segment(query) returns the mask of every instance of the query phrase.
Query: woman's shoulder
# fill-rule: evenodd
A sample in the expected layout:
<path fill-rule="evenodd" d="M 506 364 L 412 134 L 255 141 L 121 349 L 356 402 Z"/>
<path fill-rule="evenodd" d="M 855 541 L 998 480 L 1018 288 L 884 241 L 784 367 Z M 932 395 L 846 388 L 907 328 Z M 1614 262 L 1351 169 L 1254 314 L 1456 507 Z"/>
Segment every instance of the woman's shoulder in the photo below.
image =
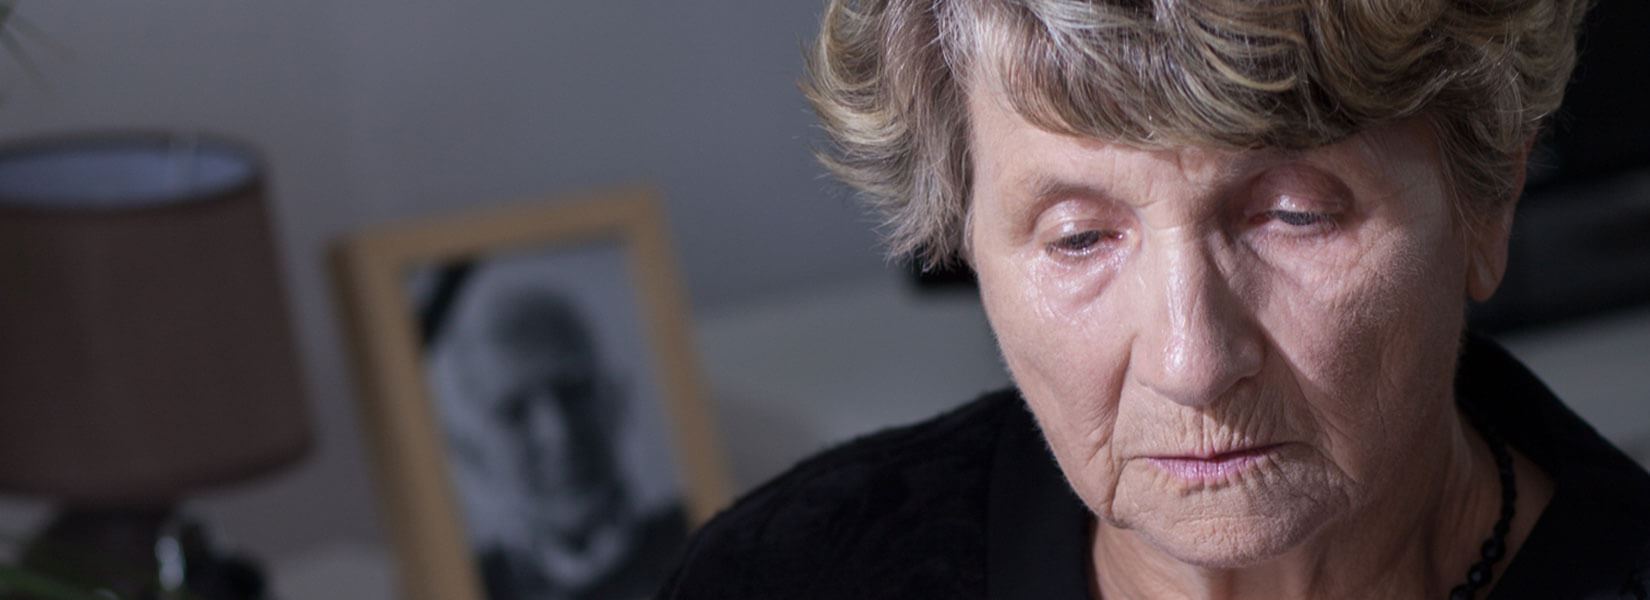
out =
<path fill-rule="evenodd" d="M 965 599 L 979 589 L 985 550 L 985 516 L 988 481 L 997 434 L 1005 420 L 1024 410 L 1016 391 L 1006 390 L 989 394 L 959 408 L 920 423 L 862 437 L 809 458 L 745 496 L 707 523 L 695 536 L 660 598 L 926 597 L 936 595 Z"/>

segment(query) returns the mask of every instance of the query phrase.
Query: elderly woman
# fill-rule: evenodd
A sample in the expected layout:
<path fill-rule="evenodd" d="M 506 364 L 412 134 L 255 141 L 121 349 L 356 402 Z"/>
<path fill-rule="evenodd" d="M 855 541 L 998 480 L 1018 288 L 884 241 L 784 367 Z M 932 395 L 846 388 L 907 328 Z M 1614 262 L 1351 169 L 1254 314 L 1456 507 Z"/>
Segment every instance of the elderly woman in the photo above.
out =
<path fill-rule="evenodd" d="M 1645 598 L 1650 564 L 1650 476 L 1571 413 L 1524 368 L 1491 343 L 1463 335 L 1465 302 L 1489 298 L 1504 272 L 1509 227 L 1529 151 L 1543 121 L 1561 103 L 1585 2 L 1573 0 L 837 0 L 827 10 L 806 88 L 835 145 L 826 162 L 885 212 L 893 251 L 970 265 L 1015 386 L 925 423 L 865 438 L 805 462 L 740 502 L 701 530 L 663 596 L 669 598 Z"/>

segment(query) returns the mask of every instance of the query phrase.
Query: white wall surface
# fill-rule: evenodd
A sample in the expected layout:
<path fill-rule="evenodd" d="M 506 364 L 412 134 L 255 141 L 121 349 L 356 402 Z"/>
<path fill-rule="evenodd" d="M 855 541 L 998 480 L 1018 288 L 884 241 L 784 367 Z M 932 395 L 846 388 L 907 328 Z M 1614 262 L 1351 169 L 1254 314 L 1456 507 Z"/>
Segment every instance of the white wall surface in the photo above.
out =
<path fill-rule="evenodd" d="M 699 352 L 721 426 L 728 438 L 730 471 L 739 487 L 749 488 L 783 471 L 796 461 L 833 444 L 895 424 L 913 423 L 1009 384 L 980 302 L 972 293 L 918 294 L 895 276 L 882 276 L 814 288 L 702 316 L 698 324 Z"/>
<path fill-rule="evenodd" d="M 1527 365 L 1567 404 L 1599 432 L 1650 468 L 1650 308 L 1640 308 L 1503 336 L 1502 343 Z"/>

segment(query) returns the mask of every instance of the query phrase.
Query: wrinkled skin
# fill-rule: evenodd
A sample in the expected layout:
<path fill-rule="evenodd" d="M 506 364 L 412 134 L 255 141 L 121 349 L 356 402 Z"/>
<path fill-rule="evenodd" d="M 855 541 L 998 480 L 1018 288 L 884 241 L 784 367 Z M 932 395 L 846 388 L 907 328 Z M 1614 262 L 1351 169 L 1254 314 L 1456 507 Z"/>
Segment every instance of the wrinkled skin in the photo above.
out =
<path fill-rule="evenodd" d="M 971 98 L 973 181 L 968 250 L 1000 348 L 1069 483 L 1098 518 L 1093 533 L 1097 593 L 1122 597 L 1440 597 L 1461 577 L 1499 509 L 1496 472 L 1484 444 L 1456 414 L 1451 386 L 1466 298 L 1487 298 L 1499 281 L 1505 256 L 1505 227 L 1470 235 L 1458 227 L 1429 131 L 1418 119 L 1372 130 L 1331 146 L 1293 153 L 1266 150 L 1228 151 L 1188 147 L 1154 151 L 1051 133 L 1026 123 L 988 86 L 977 86 Z M 1241 466 L 1191 477 L 1172 465 L 1240 450 L 1256 450 Z M 1522 481 L 1540 483 L 1542 475 L 1520 461 Z"/>

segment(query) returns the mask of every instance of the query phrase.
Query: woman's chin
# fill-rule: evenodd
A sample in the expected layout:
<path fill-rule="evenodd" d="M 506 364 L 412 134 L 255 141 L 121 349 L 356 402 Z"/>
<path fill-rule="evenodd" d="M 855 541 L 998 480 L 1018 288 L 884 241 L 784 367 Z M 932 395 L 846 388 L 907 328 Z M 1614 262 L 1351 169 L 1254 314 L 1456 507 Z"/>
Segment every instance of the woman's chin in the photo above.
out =
<path fill-rule="evenodd" d="M 1125 472 L 1110 510 L 1102 517 L 1106 523 L 1137 537 L 1167 556 L 1189 565 L 1218 569 L 1244 567 L 1276 558 L 1301 546 L 1346 508 L 1343 494 L 1336 493 L 1336 486 L 1307 465 L 1295 464 L 1256 469 L 1218 481 L 1189 482 L 1150 466 L 1150 472 Z"/>
<path fill-rule="evenodd" d="M 1318 528 L 1300 520 L 1257 519 L 1217 519 L 1173 524 L 1167 527 L 1146 526 L 1136 527 L 1132 532 L 1161 553 L 1181 563 L 1207 569 L 1233 569 L 1251 566 L 1283 556 L 1303 544 Z"/>

